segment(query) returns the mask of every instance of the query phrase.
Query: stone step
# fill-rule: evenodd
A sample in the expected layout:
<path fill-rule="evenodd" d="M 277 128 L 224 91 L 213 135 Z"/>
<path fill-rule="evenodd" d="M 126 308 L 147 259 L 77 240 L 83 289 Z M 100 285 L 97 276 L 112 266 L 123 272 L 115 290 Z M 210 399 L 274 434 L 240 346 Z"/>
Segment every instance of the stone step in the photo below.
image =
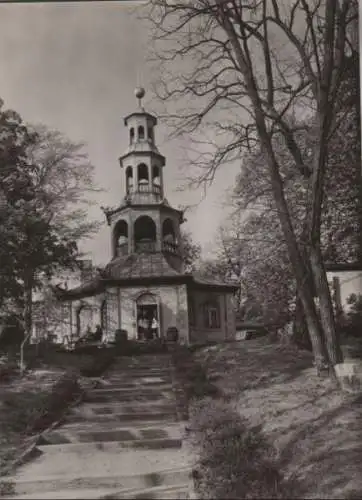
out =
<path fill-rule="evenodd" d="M 94 403 L 101 402 L 112 402 L 116 403 L 118 401 L 153 401 L 162 400 L 166 398 L 170 399 L 174 397 L 172 392 L 167 393 L 163 393 L 158 391 L 152 392 L 143 392 L 133 391 L 120 393 L 115 392 L 111 393 L 104 392 L 94 393 L 93 391 L 88 393 L 84 399 L 84 402 Z"/>
<path fill-rule="evenodd" d="M 123 380 L 129 378 L 141 378 L 145 377 L 149 378 L 154 377 L 154 378 L 159 377 L 166 377 L 164 376 L 170 377 L 170 369 L 159 369 L 155 370 L 130 368 L 122 369 L 122 372 L 118 371 L 119 372 L 108 372 L 107 376 L 110 380 L 114 379 Z"/>
<path fill-rule="evenodd" d="M 74 446 L 79 444 L 84 448 L 86 443 L 91 447 L 99 449 L 98 442 L 105 443 L 109 447 L 110 443 L 114 443 L 127 441 L 154 440 L 182 440 L 184 433 L 184 429 L 178 424 L 159 427 L 148 427 L 138 428 L 133 426 L 129 427 L 122 427 L 105 429 L 101 427 L 85 430 L 75 428 L 49 432 L 39 438 L 37 442 L 38 448 L 49 453 L 56 453 L 66 450 L 66 446 Z"/>
<path fill-rule="evenodd" d="M 47 454 L 43 453 L 18 469 L 16 476 L 16 482 L 40 481 L 42 479 L 50 480 L 67 479 L 75 479 L 81 477 L 96 476 L 101 477 L 110 476 L 114 477 L 154 473 L 167 469 L 190 466 L 190 455 L 185 447 L 162 450 L 129 449 L 116 454 L 106 453 L 101 450 L 85 452 L 79 455 L 66 450 L 62 453 Z"/>
<path fill-rule="evenodd" d="M 75 500 L 88 498 L 93 499 L 145 499 L 170 500 L 189 499 L 190 486 L 186 483 L 182 483 L 171 486 L 164 486 L 151 488 L 122 491 L 114 488 L 81 488 L 50 491 L 44 491 L 6 497 L 1 497 L 9 500 L 14 499 L 35 500 L 40 499 L 49 500 L 53 499 L 58 500 Z"/>
<path fill-rule="evenodd" d="M 93 451 L 94 452 L 102 451 L 103 452 L 117 454 L 131 449 L 158 450 L 177 449 L 182 447 L 182 439 L 166 438 L 164 439 L 137 440 L 117 441 L 116 440 L 104 441 L 100 439 L 97 441 L 83 441 L 78 443 L 58 444 L 54 445 L 50 444 L 39 445 L 37 448 L 43 453 L 75 453 L 77 456 L 86 455 Z"/>
<path fill-rule="evenodd" d="M 158 386 L 142 385 L 143 384 L 129 386 L 121 384 L 117 384 L 117 388 L 112 385 L 108 386 L 104 386 L 100 388 L 90 390 L 89 393 L 91 395 L 103 394 L 116 395 L 116 396 L 124 394 L 149 394 L 158 393 L 161 391 L 171 391 L 173 387 L 171 383 L 164 383 Z"/>
<path fill-rule="evenodd" d="M 113 419 L 109 419 L 98 422 L 91 421 L 71 422 L 66 422 L 58 429 L 68 432 L 72 433 L 76 431 L 86 431 L 93 430 L 97 431 L 118 429 L 120 425 L 119 422 Z M 121 429 L 136 429 L 139 431 L 143 429 L 159 429 L 160 427 L 163 429 L 167 429 L 172 426 L 179 427 L 179 421 L 172 420 L 167 422 L 163 421 L 161 425 L 156 421 L 139 421 L 127 423 L 122 423 Z"/>
<path fill-rule="evenodd" d="M 91 421 L 93 423 L 100 423 L 110 421 L 117 423 L 122 423 L 123 425 L 127 423 L 132 424 L 138 422 L 158 422 L 163 423 L 177 421 L 177 414 L 176 410 L 168 412 L 144 412 L 132 413 L 134 412 L 124 413 L 103 414 L 88 416 L 86 417 L 87 421 Z M 72 423 L 81 424 L 85 419 L 84 415 L 80 414 L 75 414 L 73 415 L 69 415 L 65 420 L 66 424 Z"/>
<path fill-rule="evenodd" d="M 146 412 L 150 413 L 155 412 L 169 412 L 175 409 L 175 405 L 174 401 L 166 400 L 163 402 L 148 402 L 141 401 L 134 404 L 131 402 L 101 403 L 88 403 L 82 407 L 77 408 L 73 410 L 73 413 L 88 414 L 86 415 L 93 413 L 99 415 L 127 412 Z"/>
<path fill-rule="evenodd" d="M 100 497 L 105 500 L 124 500 L 128 499 L 133 500 L 139 499 L 156 500 L 166 500 L 171 499 L 175 500 L 188 499 L 192 488 L 191 489 L 190 483 L 183 483 L 170 486 L 158 486 L 151 488 L 139 489 L 135 490 L 121 491 Z"/>
<path fill-rule="evenodd" d="M 110 388 L 115 389 L 119 388 L 120 389 L 133 389 L 137 388 L 142 387 L 158 388 L 164 385 L 173 385 L 168 377 L 158 377 L 153 380 L 149 380 L 149 378 L 143 377 L 145 378 L 132 379 L 118 380 L 120 381 L 103 380 L 99 381 L 99 385 L 96 389 Z"/>
<path fill-rule="evenodd" d="M 182 468 L 161 470 L 147 474 L 137 474 L 123 475 L 119 474 L 110 476 L 98 476 L 95 473 L 90 476 L 70 477 L 58 477 L 60 476 L 34 478 L 27 481 L 19 481 L 15 479 L 15 493 L 23 498 L 26 495 L 33 495 L 35 499 L 37 494 L 43 494 L 46 492 L 50 495 L 42 498 L 51 498 L 50 493 L 60 494 L 61 492 L 97 489 L 97 490 L 112 489 L 114 493 L 119 494 L 123 492 L 127 493 L 131 491 L 149 489 L 155 487 L 169 487 L 178 484 L 189 484 L 191 476 L 191 470 L 189 466 Z M 92 498 L 104 498 L 106 491 L 102 495 Z M 61 498 L 63 497 L 54 495 L 52 498 Z M 71 495 L 64 498 L 74 498 Z"/>

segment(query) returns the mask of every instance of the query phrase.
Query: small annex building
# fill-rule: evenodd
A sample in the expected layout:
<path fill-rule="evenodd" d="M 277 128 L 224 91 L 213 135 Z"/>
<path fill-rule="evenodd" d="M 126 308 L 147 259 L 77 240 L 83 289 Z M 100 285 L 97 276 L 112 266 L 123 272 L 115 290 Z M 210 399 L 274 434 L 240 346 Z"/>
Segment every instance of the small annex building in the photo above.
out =
<path fill-rule="evenodd" d="M 100 324 L 104 339 L 112 340 L 117 330 L 126 330 L 129 339 L 146 340 L 150 338 L 165 338 L 169 330 L 177 328 L 179 343 L 187 344 L 231 340 L 235 339 L 235 310 L 233 296 L 239 285 L 202 279 L 193 274 L 185 273 L 182 255 L 180 227 L 184 220 L 183 212 L 170 206 L 165 196 L 164 177 L 163 172 L 166 165 L 165 157 L 159 152 L 155 140 L 156 117 L 146 112 L 142 106 L 143 89 L 139 88 L 134 92 L 140 104 L 137 110 L 124 118 L 124 124 L 127 129 L 128 147 L 119 160 L 125 188 L 123 199 L 118 207 L 111 209 L 103 209 L 110 229 L 110 239 L 112 258 L 104 270 L 81 285 L 67 290 L 58 286 L 55 293 L 68 319 L 67 336 L 73 339 L 80 338 L 89 327 L 93 329 Z"/>

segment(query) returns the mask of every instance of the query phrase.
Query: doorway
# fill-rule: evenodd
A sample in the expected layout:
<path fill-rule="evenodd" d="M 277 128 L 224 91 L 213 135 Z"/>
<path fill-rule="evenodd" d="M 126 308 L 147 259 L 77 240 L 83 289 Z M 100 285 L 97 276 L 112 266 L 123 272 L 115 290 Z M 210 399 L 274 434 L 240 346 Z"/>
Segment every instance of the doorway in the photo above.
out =
<path fill-rule="evenodd" d="M 158 304 L 156 299 L 152 294 L 148 294 L 140 297 L 137 301 L 136 313 L 137 321 L 137 336 L 138 340 L 147 341 L 159 338 L 160 336 L 159 311 Z"/>

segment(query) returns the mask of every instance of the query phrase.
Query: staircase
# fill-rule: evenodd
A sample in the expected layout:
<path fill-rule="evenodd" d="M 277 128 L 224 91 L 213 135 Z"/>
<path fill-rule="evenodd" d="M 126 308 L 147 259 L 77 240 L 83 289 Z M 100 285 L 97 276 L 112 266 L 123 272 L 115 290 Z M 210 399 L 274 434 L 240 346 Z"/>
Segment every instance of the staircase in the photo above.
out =
<path fill-rule="evenodd" d="M 184 445 L 183 436 L 184 430 L 182 422 L 177 421 L 176 406 L 172 385 L 169 356 L 164 354 L 119 358 L 107 376 L 102 379 L 99 387 L 90 391 L 82 405 L 72 411 L 60 427 L 42 436 L 37 445 L 33 460 L 21 467 L 13 478 L 6 478 L 15 483 L 15 498 L 30 499 L 75 499 L 79 498 L 116 499 L 187 499 L 192 495 L 191 464 L 190 455 Z"/>

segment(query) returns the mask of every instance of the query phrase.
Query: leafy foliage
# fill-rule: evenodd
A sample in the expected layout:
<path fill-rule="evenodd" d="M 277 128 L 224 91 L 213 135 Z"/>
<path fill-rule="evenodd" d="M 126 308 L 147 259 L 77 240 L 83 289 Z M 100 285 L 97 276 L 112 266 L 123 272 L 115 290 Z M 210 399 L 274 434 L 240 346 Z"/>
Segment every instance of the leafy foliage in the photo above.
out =
<path fill-rule="evenodd" d="M 1 207 L 0 222 L 4 239 L 0 251 L 1 270 L 0 281 L 0 305 L 9 305 L 16 310 L 27 304 L 28 328 L 31 320 L 31 294 L 33 289 L 41 286 L 45 278 L 49 280 L 58 269 L 73 267 L 79 254 L 77 245 L 80 239 L 92 235 L 99 225 L 88 221 L 85 194 L 97 190 L 93 185 L 93 168 L 83 150 L 83 144 L 74 144 L 58 132 L 48 130 L 45 126 L 26 127 L 18 114 L 0 107 L 0 185 Z"/>
<path fill-rule="evenodd" d="M 195 243 L 192 239 L 191 233 L 183 231 L 181 235 L 182 242 L 182 246 L 184 265 L 185 272 L 190 273 L 195 271 L 196 266 L 201 254 L 201 248 L 199 244 Z"/>

